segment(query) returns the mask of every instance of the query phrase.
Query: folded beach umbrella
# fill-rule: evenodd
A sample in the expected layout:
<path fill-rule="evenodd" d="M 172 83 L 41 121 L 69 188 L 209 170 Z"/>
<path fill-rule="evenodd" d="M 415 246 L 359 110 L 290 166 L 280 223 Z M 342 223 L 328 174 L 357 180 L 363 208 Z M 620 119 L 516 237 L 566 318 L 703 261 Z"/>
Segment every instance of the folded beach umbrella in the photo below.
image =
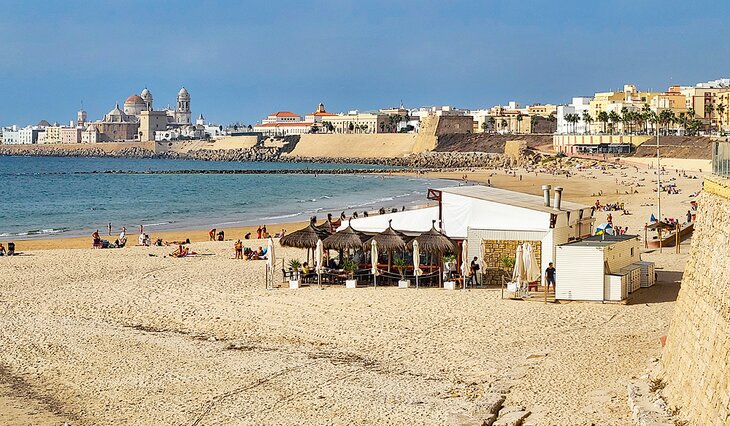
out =
<path fill-rule="evenodd" d="M 377 285 L 376 277 L 379 275 L 378 264 L 378 257 L 379 257 L 377 241 L 373 238 L 371 241 L 371 272 L 373 276 L 374 287 Z"/>
<path fill-rule="evenodd" d="M 269 267 L 271 271 L 273 271 L 275 262 L 275 255 L 274 242 L 272 237 L 269 237 L 268 241 L 267 252 L 267 264 Z"/>
<path fill-rule="evenodd" d="M 316 272 L 317 274 L 321 274 L 323 270 L 323 259 L 324 255 L 323 250 L 323 243 L 321 239 L 320 238 L 317 242 L 315 250 L 315 257 L 317 264 L 316 268 Z"/>
<path fill-rule="evenodd" d="M 528 252 L 527 255 L 527 259 L 529 259 L 529 267 L 526 268 L 526 276 L 528 282 L 538 282 L 541 278 L 541 271 L 538 265 L 535 252 L 531 244 L 527 243 L 527 248 Z"/>
<path fill-rule="evenodd" d="M 423 274 L 423 272 L 420 268 L 420 247 L 419 243 L 417 239 L 413 239 L 413 257 L 414 275 L 419 276 Z"/>
<path fill-rule="evenodd" d="M 518 288 L 520 287 L 524 279 L 525 275 L 524 262 L 523 253 L 523 249 L 521 245 L 518 245 L 516 252 L 514 270 L 512 280 L 516 283 Z"/>
<path fill-rule="evenodd" d="M 463 239 L 462 244 L 462 266 L 461 264 L 462 277 L 464 277 L 464 281 L 463 288 L 466 288 L 466 279 L 465 279 L 470 268 L 470 265 L 468 257 L 468 241 Z"/>

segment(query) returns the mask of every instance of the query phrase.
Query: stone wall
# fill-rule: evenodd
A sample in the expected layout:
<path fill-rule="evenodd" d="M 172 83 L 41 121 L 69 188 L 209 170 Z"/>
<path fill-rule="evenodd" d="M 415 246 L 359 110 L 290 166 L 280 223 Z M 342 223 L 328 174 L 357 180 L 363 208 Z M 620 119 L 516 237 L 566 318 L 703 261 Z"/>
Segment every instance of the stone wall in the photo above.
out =
<path fill-rule="evenodd" d="M 474 120 L 472 116 L 438 116 L 438 122 L 435 133 L 436 136 L 440 136 L 452 134 L 466 134 L 473 133 L 473 124 Z"/>
<path fill-rule="evenodd" d="M 730 180 L 713 176 L 705 180 L 704 191 L 700 199 L 700 208 L 691 246 L 691 254 L 685 270 L 674 314 L 660 363 L 662 368 L 661 378 L 666 384 L 664 395 L 670 407 L 681 408 L 681 416 L 687 418 L 692 425 L 730 426 L 730 255 Z"/>
<path fill-rule="evenodd" d="M 531 244 L 539 263 L 541 258 L 542 250 L 540 241 L 508 240 L 484 240 L 484 265 L 483 276 L 484 284 L 495 285 L 501 285 L 501 276 L 511 277 L 513 270 L 510 268 L 505 268 L 502 264 L 502 258 L 506 256 L 513 259 L 515 258 L 517 246 L 526 242 Z"/>

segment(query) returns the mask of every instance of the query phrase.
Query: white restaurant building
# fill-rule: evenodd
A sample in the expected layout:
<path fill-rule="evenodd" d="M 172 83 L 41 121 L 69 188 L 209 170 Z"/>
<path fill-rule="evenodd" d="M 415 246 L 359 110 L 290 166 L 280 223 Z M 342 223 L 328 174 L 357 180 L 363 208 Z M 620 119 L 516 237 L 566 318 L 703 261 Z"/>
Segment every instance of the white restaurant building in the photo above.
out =
<path fill-rule="evenodd" d="M 354 230 L 365 232 L 383 232 L 392 220 L 392 227 L 400 231 L 423 232 L 430 230 L 433 222 L 440 223 L 445 236 L 457 241 L 467 241 L 469 258 L 477 257 L 481 259 L 484 266 L 482 273 L 488 284 L 500 284 L 490 280 L 490 270 L 494 272 L 494 277 L 501 276 L 503 271 L 500 261 L 505 256 L 514 257 L 517 244 L 530 242 L 536 250 L 540 267 L 543 271 L 549 262 L 555 262 L 556 246 L 593 234 L 593 207 L 562 201 L 562 188 L 555 188 L 555 198 L 551 201 L 550 186 L 545 186 L 543 197 L 479 185 L 429 190 L 429 199 L 437 201 L 438 206 L 354 219 L 350 222 Z M 348 223 L 343 223 L 340 229 L 344 229 Z"/>

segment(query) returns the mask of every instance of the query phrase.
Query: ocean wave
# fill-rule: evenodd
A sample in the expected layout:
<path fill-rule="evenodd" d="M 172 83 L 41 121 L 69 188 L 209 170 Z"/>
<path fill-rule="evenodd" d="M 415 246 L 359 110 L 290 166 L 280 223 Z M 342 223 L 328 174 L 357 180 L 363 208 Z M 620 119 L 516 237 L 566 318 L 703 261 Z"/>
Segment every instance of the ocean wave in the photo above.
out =
<path fill-rule="evenodd" d="M 290 218 L 302 215 L 306 213 L 307 212 L 299 212 L 295 213 L 275 216 L 262 217 L 254 220 L 258 221 L 262 221 L 273 220 L 279 219 Z"/>

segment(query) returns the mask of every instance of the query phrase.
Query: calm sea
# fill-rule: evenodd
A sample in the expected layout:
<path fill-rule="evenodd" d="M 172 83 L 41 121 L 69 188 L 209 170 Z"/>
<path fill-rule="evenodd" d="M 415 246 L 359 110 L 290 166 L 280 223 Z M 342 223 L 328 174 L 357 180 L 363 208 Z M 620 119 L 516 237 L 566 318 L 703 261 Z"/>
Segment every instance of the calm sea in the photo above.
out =
<path fill-rule="evenodd" d="M 116 230 L 125 225 L 130 231 L 136 231 L 141 223 L 150 232 L 175 229 L 219 228 L 305 220 L 315 214 L 321 221 L 328 212 L 338 216 L 343 209 L 347 212 L 416 205 L 425 203 L 427 188 L 455 185 L 447 181 L 400 177 L 352 175 L 303 175 L 281 174 L 220 175 L 210 174 L 151 175 L 131 174 L 72 174 L 81 171 L 123 170 L 238 169 L 261 170 L 305 168 L 370 168 L 362 165 L 266 163 L 225 163 L 179 160 L 35 157 L 0 157 L 0 240 L 46 237 L 50 235 L 84 235 L 98 229 L 105 231 L 110 221 Z"/>

